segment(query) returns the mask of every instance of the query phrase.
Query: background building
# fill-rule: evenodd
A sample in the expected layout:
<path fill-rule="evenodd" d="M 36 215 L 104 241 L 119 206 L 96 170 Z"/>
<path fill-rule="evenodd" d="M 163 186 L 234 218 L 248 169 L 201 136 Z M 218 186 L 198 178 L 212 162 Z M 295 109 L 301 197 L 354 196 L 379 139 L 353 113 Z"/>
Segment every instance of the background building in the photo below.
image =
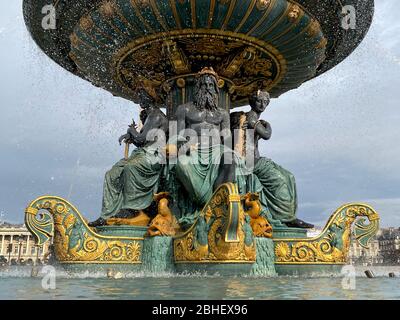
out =
<path fill-rule="evenodd" d="M 400 228 L 395 228 L 391 227 L 382 229 L 378 237 L 379 243 L 379 248 L 380 252 L 383 257 L 383 263 L 389 265 L 400 264 Z"/>
<path fill-rule="evenodd" d="M 48 242 L 41 246 L 36 245 L 33 237 L 26 227 L 23 225 L 15 225 L 4 223 L 0 225 L 0 264 L 2 260 L 10 264 L 24 264 L 43 263 L 46 259 L 48 255 L 50 242 Z"/>
<path fill-rule="evenodd" d="M 372 239 L 369 243 L 369 248 L 364 248 L 353 238 L 351 242 L 349 255 L 350 263 L 353 264 L 357 264 L 366 266 L 370 265 L 383 264 L 383 258 L 380 251 L 379 239 Z"/>

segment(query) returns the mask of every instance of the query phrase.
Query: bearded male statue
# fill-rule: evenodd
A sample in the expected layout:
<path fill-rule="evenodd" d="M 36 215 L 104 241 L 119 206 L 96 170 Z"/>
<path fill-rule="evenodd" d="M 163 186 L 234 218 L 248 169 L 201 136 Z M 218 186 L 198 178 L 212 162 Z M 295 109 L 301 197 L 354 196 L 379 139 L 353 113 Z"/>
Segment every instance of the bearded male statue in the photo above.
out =
<path fill-rule="evenodd" d="M 218 76 L 212 68 L 204 68 L 199 74 L 195 85 L 194 92 L 193 101 L 179 106 L 176 111 L 175 117 L 177 121 L 177 125 L 180 142 L 176 170 L 176 175 L 193 201 L 200 207 L 207 203 L 211 197 L 215 188 L 223 183 L 230 182 L 235 182 L 235 166 L 232 160 L 232 150 L 223 146 L 223 144 L 229 146 L 231 143 L 230 122 L 229 112 L 219 107 L 218 100 L 219 95 L 218 80 Z"/>

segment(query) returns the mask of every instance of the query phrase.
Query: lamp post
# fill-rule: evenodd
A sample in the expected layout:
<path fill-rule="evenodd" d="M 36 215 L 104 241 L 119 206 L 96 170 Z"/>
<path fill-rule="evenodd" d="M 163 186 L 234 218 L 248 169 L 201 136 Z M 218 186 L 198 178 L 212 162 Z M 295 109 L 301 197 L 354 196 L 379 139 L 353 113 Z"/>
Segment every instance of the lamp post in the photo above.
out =
<path fill-rule="evenodd" d="M 38 264 L 39 248 L 40 247 L 37 242 L 37 240 L 35 240 L 36 256 L 35 262 L 34 265 L 36 266 Z"/>
<path fill-rule="evenodd" d="M 19 250 L 18 255 L 18 264 L 20 264 L 21 256 L 21 252 L 22 254 L 21 250 L 22 244 L 23 236 L 22 234 L 18 236 L 18 246 Z"/>
<path fill-rule="evenodd" d="M 11 258 L 12 248 L 13 246 L 11 242 L 10 242 L 7 247 L 8 258 L 8 262 L 10 266 L 11 264 Z"/>

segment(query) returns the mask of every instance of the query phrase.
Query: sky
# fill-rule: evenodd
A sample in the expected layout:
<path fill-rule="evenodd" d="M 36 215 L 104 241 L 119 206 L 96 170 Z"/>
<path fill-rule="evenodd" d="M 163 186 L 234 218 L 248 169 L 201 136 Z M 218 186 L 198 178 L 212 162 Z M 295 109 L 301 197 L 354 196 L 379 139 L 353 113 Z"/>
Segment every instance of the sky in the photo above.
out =
<path fill-rule="evenodd" d="M 350 57 L 333 69 L 272 101 L 262 117 L 271 123 L 273 132 L 271 140 L 261 143 L 261 153 L 292 172 L 296 178 L 299 206 L 297 217 L 322 227 L 334 211 L 344 203 L 361 202 L 371 204 L 381 217 L 381 225 L 400 227 L 400 26 L 397 0 L 377 0 L 374 21 L 366 38 Z M 100 215 L 103 179 L 106 171 L 123 156 L 123 147 L 119 146 L 117 139 L 126 129 L 132 118 L 138 119 L 138 106 L 126 100 L 116 97 L 71 74 L 56 64 L 37 48 L 25 27 L 22 14 L 22 0 L 0 2 L 0 220 L 15 223 L 23 222 L 25 207 L 39 195 L 57 195 L 69 200 L 91 221 Z"/>

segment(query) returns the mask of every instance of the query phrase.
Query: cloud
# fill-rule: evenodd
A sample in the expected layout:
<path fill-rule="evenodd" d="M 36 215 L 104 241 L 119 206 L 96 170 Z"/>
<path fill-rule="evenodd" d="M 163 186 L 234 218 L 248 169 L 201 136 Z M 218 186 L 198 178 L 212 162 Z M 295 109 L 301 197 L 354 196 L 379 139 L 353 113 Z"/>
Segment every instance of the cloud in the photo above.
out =
<path fill-rule="evenodd" d="M 394 198 L 364 199 L 360 198 L 353 201 L 350 203 L 361 203 L 370 205 L 380 216 L 380 224 L 382 227 L 395 226 L 400 226 L 400 197 L 398 198 Z M 305 212 L 309 212 L 313 213 L 313 218 L 310 217 L 309 220 L 319 226 L 324 226 L 327 222 L 331 214 L 337 209 L 345 203 L 338 201 L 324 201 L 322 202 L 305 202 L 300 205 L 301 211 Z"/>

